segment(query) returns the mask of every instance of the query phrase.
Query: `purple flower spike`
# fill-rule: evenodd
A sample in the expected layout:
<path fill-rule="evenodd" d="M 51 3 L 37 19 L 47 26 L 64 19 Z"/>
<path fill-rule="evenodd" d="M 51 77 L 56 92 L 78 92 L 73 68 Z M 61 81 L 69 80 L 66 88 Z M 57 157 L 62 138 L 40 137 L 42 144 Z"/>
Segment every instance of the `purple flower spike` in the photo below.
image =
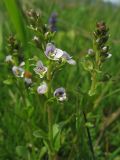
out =
<path fill-rule="evenodd" d="M 61 88 L 57 88 L 54 92 L 54 96 L 60 101 L 63 101 L 67 99 L 65 90 L 62 86 Z"/>
<path fill-rule="evenodd" d="M 57 30 L 56 24 L 57 22 L 57 13 L 55 12 L 53 12 L 50 17 L 49 19 L 49 23 L 51 32 L 53 32 Z"/>

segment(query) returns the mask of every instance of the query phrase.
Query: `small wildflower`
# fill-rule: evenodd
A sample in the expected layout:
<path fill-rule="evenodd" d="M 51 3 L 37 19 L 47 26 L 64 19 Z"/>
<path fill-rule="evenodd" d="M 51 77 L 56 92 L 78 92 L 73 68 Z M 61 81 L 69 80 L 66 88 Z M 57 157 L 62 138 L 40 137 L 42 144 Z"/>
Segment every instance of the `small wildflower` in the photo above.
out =
<path fill-rule="evenodd" d="M 23 77 L 24 73 L 24 69 L 18 66 L 13 66 L 12 69 L 13 74 L 17 77 Z"/>
<path fill-rule="evenodd" d="M 50 59 L 53 60 L 59 60 L 62 56 L 64 54 L 62 50 L 55 47 L 56 46 L 51 43 L 48 43 L 46 47 L 45 55 Z"/>
<path fill-rule="evenodd" d="M 88 55 L 94 55 L 94 50 L 90 48 L 89 50 L 88 48 Z"/>
<path fill-rule="evenodd" d="M 47 82 L 43 82 L 40 86 L 38 86 L 37 90 L 38 94 L 43 94 L 47 93 L 48 89 L 48 87 L 46 83 Z"/>
<path fill-rule="evenodd" d="M 61 88 L 57 88 L 54 92 L 54 96 L 60 101 L 63 101 L 67 99 L 65 90 L 62 86 Z"/>
<path fill-rule="evenodd" d="M 43 78 L 45 74 L 47 71 L 47 67 L 44 66 L 42 62 L 42 61 L 39 60 L 37 63 L 35 68 L 34 69 L 35 73 L 39 75 L 41 79 L 42 78 Z"/>
<path fill-rule="evenodd" d="M 67 62 L 72 65 L 75 65 L 76 64 L 75 60 L 73 60 L 71 56 L 66 52 L 61 50 L 61 49 L 54 47 L 56 46 L 51 43 L 48 43 L 46 47 L 45 55 L 50 59 L 52 60 L 56 60 L 56 61 L 61 59 Z"/>
<path fill-rule="evenodd" d="M 13 64 L 13 59 L 12 55 L 8 55 L 7 57 L 6 55 L 5 62 L 8 62 L 6 63 L 12 62 Z"/>

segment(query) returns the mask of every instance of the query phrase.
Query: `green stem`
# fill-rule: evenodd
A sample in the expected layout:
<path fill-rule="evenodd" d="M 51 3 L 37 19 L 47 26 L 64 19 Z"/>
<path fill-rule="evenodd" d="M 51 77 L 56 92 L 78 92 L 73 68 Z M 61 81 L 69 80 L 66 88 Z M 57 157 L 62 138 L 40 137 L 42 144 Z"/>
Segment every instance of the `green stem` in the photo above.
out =
<path fill-rule="evenodd" d="M 48 135 L 49 133 L 49 138 L 50 148 L 52 148 L 53 137 L 53 133 L 52 122 L 53 124 L 52 119 L 52 107 L 50 106 L 48 106 L 48 127 L 49 131 Z M 49 160 L 53 160 L 52 158 L 52 154 L 50 151 L 49 153 Z"/>
<path fill-rule="evenodd" d="M 89 144 L 92 155 L 93 160 L 96 160 L 93 147 L 92 140 L 90 133 L 90 131 L 88 127 L 86 126 L 87 133 L 89 142 Z M 86 124 L 88 122 L 87 119 L 85 112 L 83 110 L 84 119 Z"/>
<path fill-rule="evenodd" d="M 50 146 L 50 150 L 48 154 L 49 154 L 49 160 L 57 160 L 57 156 L 54 152 L 53 147 L 53 113 L 52 106 L 49 105 L 49 103 L 47 108 L 48 114 L 48 128 L 49 132 L 48 133 Z M 48 97 L 51 97 L 51 88 L 52 74 L 51 69 L 52 71 L 52 65 L 51 63 L 48 69 L 47 75 L 48 85 Z"/>

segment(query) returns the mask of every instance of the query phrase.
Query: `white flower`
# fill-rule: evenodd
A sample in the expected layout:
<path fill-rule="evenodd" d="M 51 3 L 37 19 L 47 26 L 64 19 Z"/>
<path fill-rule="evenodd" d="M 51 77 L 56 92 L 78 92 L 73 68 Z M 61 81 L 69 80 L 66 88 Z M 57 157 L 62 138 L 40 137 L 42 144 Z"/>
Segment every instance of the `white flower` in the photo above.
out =
<path fill-rule="evenodd" d="M 46 83 L 47 82 L 43 82 L 40 86 L 38 86 L 37 90 L 38 94 L 43 94 L 47 93 L 48 89 L 48 87 Z"/>
<path fill-rule="evenodd" d="M 34 69 L 35 73 L 39 75 L 41 79 L 42 78 L 43 78 L 48 69 L 46 69 L 48 68 L 44 66 L 42 62 L 42 61 L 39 60 L 37 63 L 35 68 Z"/>
<path fill-rule="evenodd" d="M 62 50 L 55 47 L 56 46 L 51 43 L 48 43 L 46 47 L 45 55 L 50 59 L 53 60 L 59 60 L 63 54 L 63 51 Z"/>
<path fill-rule="evenodd" d="M 68 53 L 64 51 L 62 57 L 63 60 L 68 61 L 66 62 L 72 65 L 76 65 L 76 61 L 72 59 L 72 58 Z"/>
<path fill-rule="evenodd" d="M 63 101 L 67 99 L 65 90 L 62 86 L 61 88 L 57 88 L 54 92 L 54 96 L 60 101 Z"/>
<path fill-rule="evenodd" d="M 54 51 L 54 60 L 58 60 L 63 56 L 64 52 L 60 49 L 56 48 Z"/>
<path fill-rule="evenodd" d="M 12 55 L 8 55 L 7 57 L 6 55 L 5 62 L 13 62 L 13 59 Z"/>
<path fill-rule="evenodd" d="M 12 69 L 13 74 L 17 77 L 23 77 L 24 73 L 24 69 L 18 66 L 13 66 Z"/>
<path fill-rule="evenodd" d="M 60 49 L 55 47 L 56 46 L 51 43 L 48 43 L 46 47 L 45 55 L 50 59 L 53 60 L 57 60 L 61 59 L 66 61 L 67 62 L 72 65 L 75 65 L 76 64 L 75 60 L 73 60 L 71 56 L 66 52 Z"/>

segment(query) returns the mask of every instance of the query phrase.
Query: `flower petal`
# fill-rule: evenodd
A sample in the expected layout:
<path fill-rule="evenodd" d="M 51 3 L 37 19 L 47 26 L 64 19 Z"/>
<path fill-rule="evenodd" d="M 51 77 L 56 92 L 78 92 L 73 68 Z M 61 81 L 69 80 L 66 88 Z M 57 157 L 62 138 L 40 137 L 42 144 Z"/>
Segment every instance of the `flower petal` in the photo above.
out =
<path fill-rule="evenodd" d="M 72 58 L 68 53 L 64 51 L 64 53 L 62 57 L 62 59 L 66 61 L 70 64 L 72 65 L 76 65 L 76 61 L 72 59 Z"/>
<path fill-rule="evenodd" d="M 68 62 L 68 63 L 72 65 L 76 65 L 76 61 L 72 59 L 66 61 Z"/>
<path fill-rule="evenodd" d="M 56 48 L 54 51 L 54 56 L 55 54 L 54 59 L 55 60 L 59 60 L 59 58 L 61 58 L 64 53 L 61 49 Z"/>
<path fill-rule="evenodd" d="M 55 49 L 56 49 L 55 45 L 51 44 L 53 43 L 48 43 L 46 47 L 45 54 L 47 57 L 51 59 L 51 55 L 53 54 Z"/>

